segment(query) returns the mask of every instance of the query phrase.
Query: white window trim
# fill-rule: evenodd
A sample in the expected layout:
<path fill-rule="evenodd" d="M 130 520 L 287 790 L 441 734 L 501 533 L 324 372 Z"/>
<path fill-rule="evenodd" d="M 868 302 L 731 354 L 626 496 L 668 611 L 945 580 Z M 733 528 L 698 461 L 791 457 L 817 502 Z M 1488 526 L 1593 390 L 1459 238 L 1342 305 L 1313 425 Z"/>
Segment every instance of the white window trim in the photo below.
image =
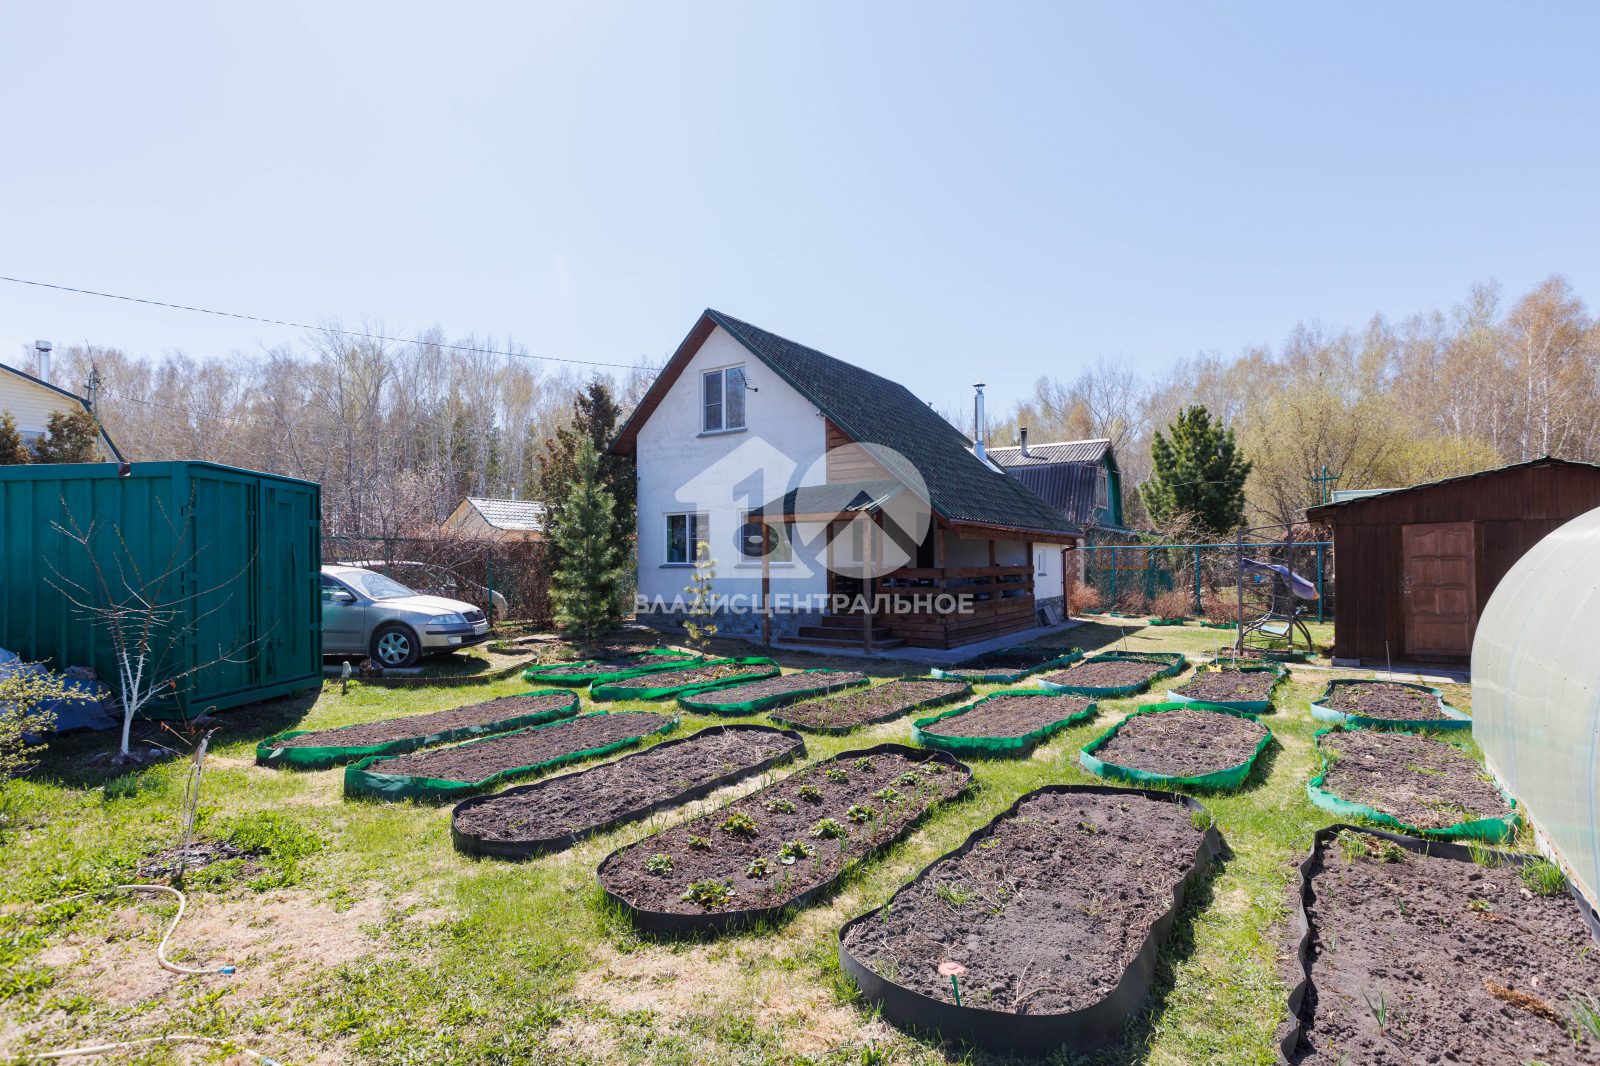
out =
<path fill-rule="evenodd" d="M 789 549 L 790 558 L 784 561 L 772 560 L 768 562 L 768 566 L 773 568 L 794 566 L 793 555 L 793 534 L 795 523 L 787 522 L 783 524 L 783 538 Z M 759 568 L 762 562 L 760 558 L 752 559 L 744 553 L 742 543 L 739 549 L 739 559 L 734 568 L 749 567 Z M 739 508 L 738 513 L 738 528 L 742 530 L 749 520 L 750 508 Z"/>
<path fill-rule="evenodd" d="M 706 529 L 704 540 L 709 545 L 711 541 L 710 532 L 710 513 L 706 511 L 693 511 L 675 510 L 663 512 L 663 524 L 661 528 L 663 536 L 663 561 L 659 568 L 673 568 L 694 569 L 696 564 L 692 561 L 674 562 L 669 560 L 671 545 L 670 518 L 681 516 L 695 516 L 703 521 Z M 686 555 L 694 541 L 686 524 Z"/>
<path fill-rule="evenodd" d="M 735 369 L 745 371 L 748 365 L 744 362 L 701 368 L 697 401 L 701 414 L 699 436 L 710 436 L 731 433 L 743 432 L 748 429 L 749 417 L 748 400 L 744 410 L 744 423 L 736 427 L 727 427 L 727 371 Z M 705 377 L 714 373 L 721 373 L 721 398 L 722 426 L 717 429 L 706 429 L 706 418 Z M 748 392 L 748 376 L 746 372 L 745 380 Z"/>

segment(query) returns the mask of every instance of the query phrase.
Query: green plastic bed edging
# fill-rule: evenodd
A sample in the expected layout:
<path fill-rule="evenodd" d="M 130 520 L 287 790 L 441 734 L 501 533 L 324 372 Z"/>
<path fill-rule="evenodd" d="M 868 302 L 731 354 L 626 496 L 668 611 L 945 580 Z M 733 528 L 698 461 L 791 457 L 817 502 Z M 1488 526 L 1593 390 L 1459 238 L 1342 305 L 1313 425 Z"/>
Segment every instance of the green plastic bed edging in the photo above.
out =
<path fill-rule="evenodd" d="M 684 669 L 725 665 L 770 665 L 770 670 L 707 682 L 691 683 L 656 688 L 646 687 L 622 687 L 616 683 L 627 678 L 592 682 L 589 690 L 591 701 L 650 700 L 761 680 L 776 676 L 781 672 L 774 660 L 766 657 L 736 657 L 732 658 L 706 660 L 699 663 L 678 667 Z M 648 673 L 666 672 L 653 670 Z"/>
<path fill-rule="evenodd" d="M 1039 678 L 1033 682 L 1055 694 L 1076 695 L 1100 699 L 1114 699 L 1135 695 L 1142 692 L 1157 680 L 1175 676 L 1185 669 L 1188 662 L 1182 653 L 1151 652 L 1147 653 L 1108 653 L 1089 657 L 1083 661 L 1089 663 L 1105 661 L 1135 661 L 1167 664 L 1163 669 L 1144 681 L 1129 685 L 1102 687 L 1065 685 Z"/>
<path fill-rule="evenodd" d="M 1330 680 L 1322 694 L 1310 704 L 1310 711 L 1317 720 L 1334 724 L 1362 726 L 1379 730 L 1406 730 L 1418 728 L 1446 731 L 1472 729 L 1471 717 L 1443 702 L 1441 689 L 1419 684 L 1373 679 L 1355 679 L 1343 678 Z M 1345 713 L 1326 705 L 1325 701 L 1333 697 L 1335 686 L 1353 684 L 1375 684 L 1397 685 L 1433 694 L 1443 716 L 1438 719 L 1385 719 Z"/>
<path fill-rule="evenodd" d="M 376 772 L 366 769 L 383 757 L 370 757 L 344 769 L 344 795 L 348 798 L 362 797 L 390 801 L 413 799 L 429 801 L 447 800 L 483 790 L 511 778 L 536 774 L 574 762 L 604 755 L 641 742 L 647 737 L 669 732 L 677 727 L 680 719 L 675 715 L 662 727 L 640 736 L 627 738 L 599 748 L 570 753 L 541 763 L 503 770 L 477 782 L 464 782 Z M 508 734 L 470 740 L 457 747 L 499 739 Z M 600 711 L 568 720 L 574 721 L 611 712 Z"/>
<path fill-rule="evenodd" d="M 675 657 L 669 661 L 620 671 L 598 670 L 554 676 L 544 676 L 544 671 L 587 665 L 604 667 L 604 661 L 566 663 L 554 663 L 528 668 L 523 675 L 525 680 L 536 681 L 572 687 L 584 687 L 598 681 L 604 684 L 652 673 L 688 667 L 704 662 L 705 656 L 691 653 L 676 652 L 665 649 L 643 649 L 634 655 L 669 655 Z"/>
<path fill-rule="evenodd" d="M 968 705 L 960 706 L 937 715 L 913 721 L 912 738 L 915 744 L 961 756 L 996 757 L 1014 757 L 1026 754 L 1039 744 L 1061 730 L 1088 720 L 1098 712 L 1098 704 L 1092 701 L 1081 711 L 1018 737 L 964 737 L 930 733 L 926 729 L 938 721 L 972 711 L 990 700 L 1002 697 L 1051 698 L 1058 694 L 1024 690 L 1001 691 L 990 694 Z"/>
<path fill-rule="evenodd" d="M 304 735 L 319 730 L 298 730 L 281 733 L 260 742 L 256 749 L 257 764 L 309 771 L 327 769 L 370 757 L 384 757 L 405 754 L 421 748 L 467 738 L 505 733 L 574 716 L 579 709 L 580 701 L 576 693 L 547 689 L 540 689 L 486 701 L 491 705 L 499 700 L 546 696 L 569 696 L 571 701 L 567 707 L 415 737 L 401 738 L 384 744 L 360 746 L 333 746 L 274 748 L 273 742 Z"/>
<path fill-rule="evenodd" d="M 1105 778 L 1128 781 L 1147 787 L 1166 789 L 1181 788 L 1223 790 L 1236 789 L 1245 781 L 1255 763 L 1274 737 L 1270 729 L 1263 724 L 1266 733 L 1248 760 L 1238 765 L 1196 777 L 1173 777 L 1107 763 L 1092 754 L 1111 739 L 1126 722 L 1143 715 L 1186 709 L 1201 710 L 1230 715 L 1262 724 L 1255 714 L 1223 706 L 1191 701 L 1186 703 L 1160 703 L 1139 708 L 1082 749 L 1079 762 L 1087 770 Z"/>
<path fill-rule="evenodd" d="M 796 689 L 744 702 L 722 703 L 692 698 L 698 693 L 679 695 L 676 700 L 680 708 L 694 712 L 734 716 L 753 714 L 815 696 L 824 696 L 871 684 L 870 677 L 864 677 L 859 680 L 816 685 L 809 688 Z M 817 669 L 796 672 L 797 674 L 834 673 L 839 671 Z M 754 684 L 759 682 L 755 680 L 741 679 L 741 684 Z M 703 691 L 716 692 L 715 688 Z"/>
<path fill-rule="evenodd" d="M 1326 755 L 1322 755 L 1322 772 L 1307 783 L 1307 796 L 1314 805 L 1335 815 L 1363 820 L 1421 838 L 1445 840 L 1468 839 L 1502 842 L 1512 839 L 1523 825 L 1520 813 L 1516 813 L 1518 802 L 1501 787 L 1499 792 L 1515 812 L 1509 822 L 1501 818 L 1489 818 L 1459 823 L 1440 829 L 1424 830 L 1402 822 L 1369 806 L 1342 799 L 1321 787 L 1332 765 Z M 1324 735 L 1355 727 L 1334 726 L 1314 733 L 1314 739 L 1321 754 L 1321 739 Z M 1399 731 L 1400 735 L 1418 736 L 1429 740 L 1421 734 Z"/>
<path fill-rule="evenodd" d="M 1177 619 L 1152 619 L 1147 623 L 1151 626 L 1181 626 L 1187 623 L 1188 619 L 1182 618 Z"/>
<path fill-rule="evenodd" d="M 968 683 L 955 691 L 916 702 L 900 710 L 845 727 L 818 726 L 796 722 L 774 712 L 768 715 L 770 721 L 795 729 L 827 735 L 846 736 L 857 730 L 897 719 L 919 711 L 965 700 L 973 694 L 972 684 Z M 890 679 L 889 684 L 897 680 L 915 681 L 919 679 L 913 678 Z"/>
<path fill-rule="evenodd" d="M 1081 649 L 1073 648 L 1063 652 L 1061 656 L 1020 671 L 1007 672 L 962 670 L 958 663 L 952 670 L 930 669 L 929 676 L 937 679 L 966 681 L 976 683 L 1013 683 L 1050 668 L 1070 664 L 1081 658 L 1084 654 Z M 1020 648 L 1009 648 L 1001 652 L 1022 650 Z"/>
<path fill-rule="evenodd" d="M 1194 680 L 1211 670 L 1232 669 L 1242 672 L 1253 672 L 1272 671 L 1276 677 L 1265 701 L 1236 700 L 1200 700 L 1169 689 L 1166 694 L 1168 703 L 1203 703 L 1208 707 L 1222 707 L 1257 714 L 1270 712 L 1273 708 L 1273 695 L 1277 688 L 1288 676 L 1287 670 L 1280 663 L 1241 663 L 1224 667 L 1217 663 L 1212 663 L 1197 670 Z"/>

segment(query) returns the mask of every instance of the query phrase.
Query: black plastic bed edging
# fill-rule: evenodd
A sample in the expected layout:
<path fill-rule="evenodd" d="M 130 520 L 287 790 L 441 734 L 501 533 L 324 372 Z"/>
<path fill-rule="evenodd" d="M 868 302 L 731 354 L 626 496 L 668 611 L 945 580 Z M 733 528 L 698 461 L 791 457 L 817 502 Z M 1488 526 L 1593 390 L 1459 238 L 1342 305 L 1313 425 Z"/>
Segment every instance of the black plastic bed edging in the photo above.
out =
<path fill-rule="evenodd" d="M 1409 851 L 1428 857 L 1472 862 L 1472 850 L 1466 845 L 1416 838 L 1369 827 L 1336 823 L 1314 833 L 1311 850 L 1298 865 L 1299 881 L 1289 932 L 1295 946 L 1295 964 L 1299 970 L 1299 976 L 1288 997 L 1288 1008 L 1292 1025 L 1279 1042 L 1280 1062 L 1291 1062 L 1299 1048 L 1305 1025 L 1303 1014 L 1311 981 L 1307 957 L 1311 941 L 1311 930 L 1305 908 L 1312 868 L 1322 848 L 1346 830 L 1381 838 L 1395 843 Z M 1570 877 L 1568 889 L 1596 944 L 1600 946 L 1600 915 L 1586 901 Z M 1496 857 L 1498 865 L 1517 866 L 1529 865 L 1542 860 L 1545 856 L 1535 853 L 1515 853 L 1491 849 L 1483 849 Z"/>
<path fill-rule="evenodd" d="M 808 755 L 804 740 L 796 731 L 751 724 L 732 724 L 708 727 L 688 737 L 666 741 L 615 761 L 620 763 L 708 736 L 724 734 L 731 731 L 773 733 L 798 741 L 799 746 L 785 753 L 721 776 L 653 803 L 627 811 L 609 821 L 558 836 L 524 841 L 491 841 L 456 829 L 457 819 L 463 810 L 503 797 L 539 789 L 557 781 L 590 773 L 595 767 L 512 788 L 496 794 L 469 799 L 455 806 L 451 815 L 451 837 L 456 850 L 468 854 L 511 860 L 521 860 L 567 849 L 590 837 L 649 817 L 657 811 L 691 802 L 715 791 Z"/>
<path fill-rule="evenodd" d="M 869 748 L 840 752 L 824 762 L 840 762 L 882 754 L 895 754 L 922 762 L 934 762 L 969 774 L 968 786 L 948 800 L 932 802 L 920 816 L 909 822 L 894 836 L 886 839 L 841 868 L 834 876 L 780 905 L 762 908 L 686 914 L 640 910 L 607 889 L 600 876 L 606 865 L 625 850 L 646 843 L 648 839 L 616 849 L 596 866 L 596 882 L 605 899 L 620 910 L 642 931 L 658 935 L 675 936 L 700 933 L 719 934 L 746 924 L 780 920 L 786 912 L 797 912 L 866 862 L 884 853 L 914 831 L 943 802 L 951 802 L 971 789 L 971 769 L 948 754 L 896 743 L 884 743 Z"/>
<path fill-rule="evenodd" d="M 1204 830 L 1191 867 L 1173 888 L 1173 905 L 1153 923 L 1140 952 L 1126 968 L 1116 987 L 1097 1004 L 1062 1014 L 1027 1015 L 945 1003 L 888 980 L 860 962 L 844 946 L 850 929 L 869 920 L 881 920 L 882 906 L 847 922 L 839 932 L 839 958 L 844 971 L 856 982 L 864 1000 L 879 1007 L 883 1018 L 898 1027 L 938 1034 L 939 1038 L 961 1040 L 997 1053 L 1041 1058 L 1060 1048 L 1070 1055 L 1087 1053 L 1122 1040 L 1127 1021 L 1143 1010 L 1151 988 L 1159 949 L 1169 935 L 1185 899 L 1222 847 L 1223 839 L 1214 825 Z M 1093 785 L 1048 785 L 1023 794 L 1009 808 L 970 835 L 960 847 L 928 863 L 910 884 L 920 882 L 940 862 L 966 854 L 1004 819 L 1014 816 L 1025 801 L 1044 794 L 1136 795 L 1155 801 L 1176 803 L 1210 816 L 1202 803 L 1172 792 Z"/>
<path fill-rule="evenodd" d="M 901 710 L 865 720 L 848 727 L 822 727 L 796 722 L 784 717 L 781 711 L 788 708 L 768 712 L 768 718 L 772 721 L 804 731 L 826 735 L 845 736 L 856 730 L 892 721 L 920 711 L 958 702 L 973 695 L 972 683 L 962 683 L 962 687 L 956 691 L 915 703 Z M 912 676 L 892 679 L 887 684 L 892 684 L 896 681 L 914 682 L 939 679 Z M 955 683 L 944 678 L 947 683 Z"/>

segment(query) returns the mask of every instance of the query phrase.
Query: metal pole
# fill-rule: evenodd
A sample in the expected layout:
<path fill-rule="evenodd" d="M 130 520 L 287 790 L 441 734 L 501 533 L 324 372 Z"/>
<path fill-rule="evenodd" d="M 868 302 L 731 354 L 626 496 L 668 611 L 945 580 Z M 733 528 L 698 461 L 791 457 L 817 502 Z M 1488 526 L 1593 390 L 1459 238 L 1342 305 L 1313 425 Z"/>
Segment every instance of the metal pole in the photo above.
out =
<path fill-rule="evenodd" d="M 1112 554 L 1110 602 L 1107 606 L 1108 612 L 1116 610 L 1117 598 L 1117 548 L 1113 545 L 1110 549 Z"/>
<path fill-rule="evenodd" d="M 1238 531 L 1236 553 L 1237 569 L 1236 567 L 1237 604 L 1235 650 L 1235 660 L 1243 651 L 1242 640 L 1244 630 L 1243 619 L 1243 606 L 1244 602 L 1243 587 L 1243 530 Z"/>
<path fill-rule="evenodd" d="M 765 518 L 763 515 L 761 529 L 762 539 L 761 576 L 762 624 L 763 646 L 771 647 L 771 622 L 770 559 L 769 528 L 765 523 Z"/>
<path fill-rule="evenodd" d="M 1324 622 L 1324 612 L 1323 559 L 1323 545 L 1319 542 L 1316 546 L 1318 605 L 1318 623 Z"/>
<path fill-rule="evenodd" d="M 1202 616 L 1201 587 L 1201 566 L 1200 549 L 1195 547 L 1195 578 L 1194 582 L 1195 602 L 1195 609 L 1197 617 Z"/>
<path fill-rule="evenodd" d="M 493 554 L 491 547 L 487 563 L 487 578 L 488 600 L 487 611 L 490 629 L 494 628 L 495 619 L 494 612 Z"/>

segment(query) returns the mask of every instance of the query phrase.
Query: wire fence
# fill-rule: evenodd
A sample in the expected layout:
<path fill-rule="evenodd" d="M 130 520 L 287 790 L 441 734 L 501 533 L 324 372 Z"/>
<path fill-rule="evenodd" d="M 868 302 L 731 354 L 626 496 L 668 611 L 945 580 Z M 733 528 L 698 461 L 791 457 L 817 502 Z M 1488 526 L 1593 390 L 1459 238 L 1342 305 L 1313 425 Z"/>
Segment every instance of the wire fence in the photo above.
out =
<path fill-rule="evenodd" d="M 1315 587 L 1317 598 L 1305 604 L 1305 619 L 1321 622 L 1334 618 L 1333 547 L 1330 541 L 1261 540 L 1245 536 L 1232 542 L 1197 544 L 1088 545 L 1078 549 L 1085 553 L 1083 579 L 1102 605 L 1127 614 L 1204 617 L 1213 621 L 1239 621 L 1241 598 L 1245 603 L 1245 614 L 1281 578 L 1260 574 L 1244 574 L 1242 587 L 1239 556 L 1283 566 Z"/>
<path fill-rule="evenodd" d="M 322 564 L 357 565 L 383 574 L 419 593 L 441 596 L 470 603 L 485 611 L 494 626 L 519 621 L 540 629 L 551 625 L 552 609 L 545 542 L 441 531 L 437 535 L 401 537 L 322 536 Z"/>

